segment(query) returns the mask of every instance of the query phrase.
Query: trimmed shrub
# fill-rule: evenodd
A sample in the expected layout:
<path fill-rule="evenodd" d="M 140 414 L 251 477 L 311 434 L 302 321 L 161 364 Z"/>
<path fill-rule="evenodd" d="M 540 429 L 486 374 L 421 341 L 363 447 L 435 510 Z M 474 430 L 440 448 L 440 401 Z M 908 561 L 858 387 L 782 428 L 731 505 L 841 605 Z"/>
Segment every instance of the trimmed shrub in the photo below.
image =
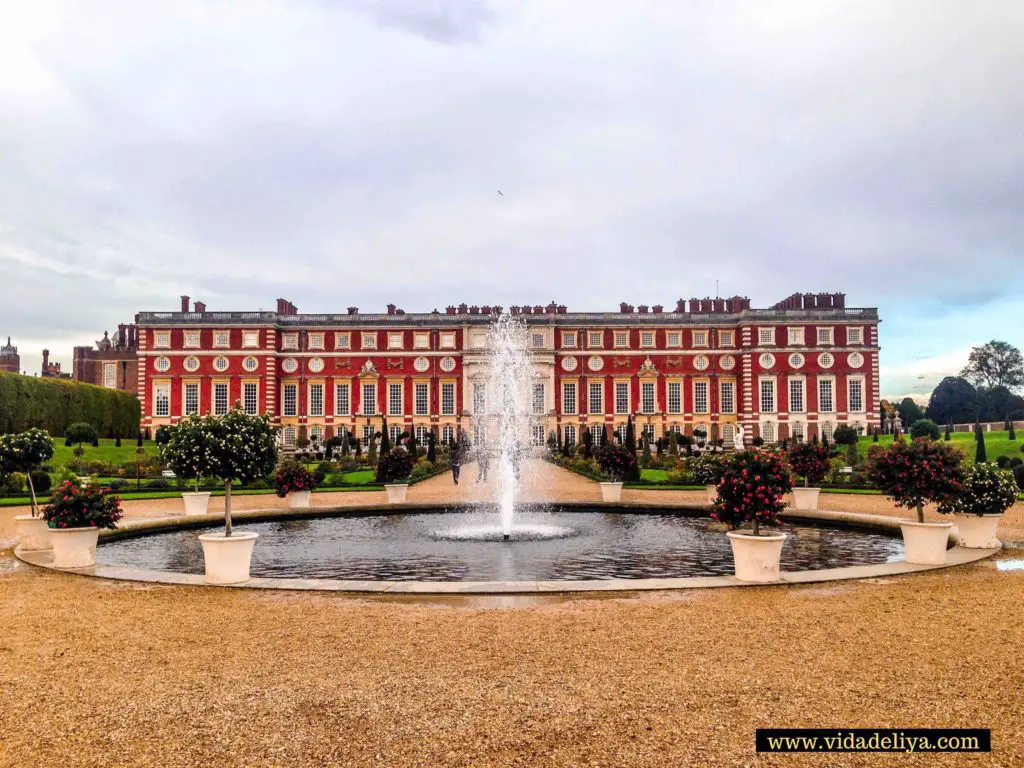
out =
<path fill-rule="evenodd" d="M 631 472 L 631 468 L 637 461 L 623 445 L 607 444 L 597 452 L 597 459 L 602 473 L 614 482 L 622 482 Z"/>
<path fill-rule="evenodd" d="M 34 470 L 30 475 L 32 484 L 36 492 L 40 494 L 46 494 L 52 489 L 52 481 L 51 476 L 47 472 L 40 470 Z"/>
<path fill-rule="evenodd" d="M 1016 502 L 1018 490 L 1014 476 L 1009 472 L 986 463 L 978 463 L 965 468 L 961 490 L 939 505 L 939 512 L 969 515 L 1002 514 Z"/>
<path fill-rule="evenodd" d="M 114 434 L 133 437 L 139 433 L 140 403 L 134 394 L 69 380 L 25 376 L 13 373 L 0 373 L 0 433 L 21 432 L 32 427 L 44 429 L 52 435 L 64 435 L 69 426 L 77 422 L 87 422 L 104 435 L 113 430 Z"/>
<path fill-rule="evenodd" d="M 844 424 L 835 428 L 833 435 L 833 440 L 836 444 L 843 445 L 856 445 L 859 439 L 859 435 L 854 428 Z"/>
<path fill-rule="evenodd" d="M 939 426 L 933 421 L 929 419 L 918 419 L 910 426 L 909 431 L 912 437 L 917 438 L 927 438 L 935 440 L 939 440 L 941 432 Z"/>
<path fill-rule="evenodd" d="M 1014 479 L 1016 482 L 1019 490 L 1024 491 L 1024 462 L 1013 467 L 1012 472 Z"/>
<path fill-rule="evenodd" d="M 412 472 L 414 460 L 410 452 L 402 446 L 396 446 L 380 457 L 377 463 L 376 482 L 393 484 L 407 482 Z"/>
<path fill-rule="evenodd" d="M 735 529 L 745 522 L 751 522 L 754 535 L 758 535 L 760 524 L 777 526 L 777 515 L 785 509 L 784 495 L 792 489 L 790 470 L 782 454 L 767 450 L 737 451 L 726 464 L 723 475 L 718 487 L 718 496 L 712 507 L 711 517 Z"/>
<path fill-rule="evenodd" d="M 42 510 L 49 527 L 58 529 L 89 527 L 100 528 L 115 528 L 122 515 L 119 498 L 107 494 L 106 490 L 94 485 L 84 487 L 69 481 L 59 486 L 53 494 L 50 503 Z"/>
<path fill-rule="evenodd" d="M 942 503 L 960 491 L 963 480 L 962 456 L 948 442 L 916 439 L 909 442 L 897 441 L 886 451 L 872 452 L 867 475 L 869 481 L 881 489 L 899 508 L 916 509 L 919 522 L 924 522 L 923 505 L 928 502 Z"/>
<path fill-rule="evenodd" d="M 830 450 L 823 445 L 805 442 L 794 445 L 790 451 L 788 457 L 790 464 L 797 475 L 804 478 L 806 488 L 811 484 L 819 484 L 829 470 Z"/>

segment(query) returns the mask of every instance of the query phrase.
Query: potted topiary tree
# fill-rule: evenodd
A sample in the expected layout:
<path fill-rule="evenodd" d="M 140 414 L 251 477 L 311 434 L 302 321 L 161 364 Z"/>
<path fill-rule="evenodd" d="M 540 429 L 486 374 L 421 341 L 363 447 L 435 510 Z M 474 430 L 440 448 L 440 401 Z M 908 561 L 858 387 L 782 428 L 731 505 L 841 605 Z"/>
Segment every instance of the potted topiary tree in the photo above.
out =
<path fill-rule="evenodd" d="M 795 473 L 804 479 L 804 487 L 793 487 L 794 509 L 813 510 L 817 508 L 820 491 L 820 487 L 810 487 L 811 482 L 818 485 L 825 476 L 829 469 L 830 452 L 828 448 L 819 444 L 803 442 L 793 445 L 789 452 L 788 460 Z"/>
<path fill-rule="evenodd" d="M 212 432 L 207 425 L 207 420 L 194 413 L 167 430 L 166 439 L 162 452 L 163 460 L 174 473 L 176 477 L 193 484 L 194 491 L 181 493 L 186 514 L 206 515 L 208 511 L 210 492 L 203 492 L 199 490 L 202 478 L 212 476 L 213 470 L 211 463 L 211 441 Z"/>
<path fill-rule="evenodd" d="M 710 453 L 702 453 L 688 459 L 690 471 L 696 484 L 705 484 L 708 503 L 713 505 L 718 496 L 718 486 L 721 480 L 724 467 L 721 455 Z"/>
<path fill-rule="evenodd" d="M 987 463 L 980 463 L 965 467 L 962 487 L 959 491 L 940 505 L 939 512 L 954 514 L 958 523 L 960 545 L 969 548 L 996 548 L 1002 545 L 996 536 L 996 531 L 1003 514 L 1016 502 L 1018 490 L 1013 474 L 1009 471 Z"/>
<path fill-rule="evenodd" d="M 389 503 L 405 503 L 409 479 L 414 465 L 414 459 L 410 452 L 403 446 L 396 446 L 380 456 L 377 463 L 376 482 L 384 484 Z"/>
<path fill-rule="evenodd" d="M 867 475 L 869 481 L 881 489 L 899 507 L 917 510 L 917 520 L 903 520 L 901 525 L 906 551 L 906 563 L 940 565 L 945 563 L 947 542 L 952 522 L 925 522 L 923 509 L 924 503 L 935 502 L 943 509 L 943 503 L 961 491 L 963 480 L 962 457 L 949 443 L 921 438 L 908 442 L 896 441 L 886 450 L 871 453 Z"/>
<path fill-rule="evenodd" d="M 607 444 L 598 450 L 597 459 L 602 472 L 609 480 L 599 482 L 603 501 L 616 503 L 620 501 L 624 478 L 629 474 L 631 466 L 637 459 L 623 445 Z"/>
<path fill-rule="evenodd" d="M 58 568 L 80 568 L 94 565 L 96 548 L 100 529 L 107 528 L 113 529 L 122 516 L 119 499 L 98 486 L 85 486 L 69 480 L 60 485 L 53 494 L 49 504 L 43 509 L 43 515 L 50 529 L 50 537 L 53 550 L 53 565 Z"/>
<path fill-rule="evenodd" d="M 234 533 L 232 528 L 231 509 L 231 490 L 234 482 L 250 482 L 267 475 L 276 468 L 278 453 L 277 437 L 267 415 L 248 415 L 235 405 L 225 416 L 204 416 L 204 427 L 208 430 L 211 475 L 223 483 L 225 492 L 224 505 L 225 527 L 223 532 L 203 534 L 199 536 L 204 552 L 206 582 L 213 584 L 230 584 L 248 581 L 252 553 L 258 534 L 252 532 Z"/>
<path fill-rule="evenodd" d="M 769 582 L 778 581 L 781 555 L 785 534 L 780 532 L 761 534 L 760 525 L 778 526 L 777 515 L 785 509 L 784 495 L 792 489 L 790 469 L 781 453 L 756 449 L 737 452 L 726 462 L 711 517 L 730 526 L 728 536 L 732 547 L 736 577 L 742 581 Z M 751 533 L 740 532 L 740 526 L 748 521 L 751 525 Z"/>
<path fill-rule="evenodd" d="M 54 456 L 54 443 L 46 431 L 36 428 L 32 428 L 18 434 L 0 435 L 0 475 L 18 472 L 25 474 L 31 498 L 31 513 L 27 515 L 16 515 L 15 522 L 19 545 L 23 550 L 41 550 L 50 548 L 50 538 L 46 521 L 40 516 L 33 472 Z M 45 493 L 49 486 L 41 490 Z"/>
<path fill-rule="evenodd" d="M 311 508 L 311 493 L 317 485 L 317 480 L 313 473 L 297 462 L 291 461 L 282 464 L 278 469 L 274 477 L 274 483 L 277 495 L 282 498 L 286 498 L 290 508 Z"/>

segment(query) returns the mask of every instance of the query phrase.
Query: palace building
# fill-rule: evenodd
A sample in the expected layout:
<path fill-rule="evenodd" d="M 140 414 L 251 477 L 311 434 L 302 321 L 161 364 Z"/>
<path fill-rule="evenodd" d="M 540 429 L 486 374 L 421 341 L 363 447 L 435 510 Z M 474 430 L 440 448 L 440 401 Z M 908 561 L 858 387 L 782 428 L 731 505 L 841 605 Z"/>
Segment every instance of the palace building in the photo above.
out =
<path fill-rule="evenodd" d="M 572 443 L 580 440 L 584 430 L 624 432 L 627 417 L 633 417 L 637 429 L 657 438 L 671 431 L 692 435 L 695 429 L 730 444 L 737 425 L 742 425 L 747 442 L 758 435 L 768 442 L 831 435 L 837 425 L 848 424 L 863 432 L 878 427 L 878 313 L 874 308 L 847 308 L 842 293 L 795 294 L 766 309 L 754 309 L 746 297 L 681 300 L 674 307 L 621 304 L 617 312 L 570 312 L 561 304 L 509 307 L 509 311 L 526 321 L 535 370 L 533 443 L 541 444 L 556 430 Z M 292 303 L 279 298 L 276 311 L 212 312 L 183 296 L 180 312 L 142 312 L 137 315 L 138 391 L 145 429 L 173 423 L 188 413 L 224 413 L 237 402 L 248 412 L 268 414 L 289 446 L 299 437 L 325 441 L 343 429 L 365 440 L 386 420 L 393 437 L 406 430 L 423 440 L 432 429 L 444 441 L 471 427 L 474 416 L 484 408 L 488 327 L 502 306 L 448 306 L 444 312 L 408 313 L 389 304 L 386 314 L 363 314 L 354 306 L 342 314 L 300 314 Z"/>

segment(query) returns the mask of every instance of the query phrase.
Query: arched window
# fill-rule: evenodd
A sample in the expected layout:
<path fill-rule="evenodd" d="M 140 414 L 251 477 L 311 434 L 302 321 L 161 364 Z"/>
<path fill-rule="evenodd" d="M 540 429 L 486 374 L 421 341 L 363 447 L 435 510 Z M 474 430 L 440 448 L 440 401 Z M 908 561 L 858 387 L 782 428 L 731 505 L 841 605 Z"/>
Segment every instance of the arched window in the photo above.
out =
<path fill-rule="evenodd" d="M 567 444 L 571 446 L 576 444 L 576 436 L 577 434 L 575 426 L 569 425 L 564 428 L 564 440 Z"/>
<path fill-rule="evenodd" d="M 317 425 L 310 427 L 310 442 L 318 444 L 322 444 L 324 432 L 323 427 Z"/>
<path fill-rule="evenodd" d="M 282 439 L 284 447 L 289 448 L 294 448 L 296 439 L 296 429 L 292 426 L 286 426 L 282 433 Z"/>
<path fill-rule="evenodd" d="M 835 426 L 832 422 L 827 421 L 822 424 L 821 430 L 823 438 L 827 439 L 830 443 L 833 439 L 833 435 Z"/>
<path fill-rule="evenodd" d="M 794 422 L 791 426 L 791 432 L 793 440 L 798 441 L 803 441 L 805 436 L 804 425 L 802 422 Z"/>
<path fill-rule="evenodd" d="M 776 434 L 775 423 L 770 421 L 762 423 L 761 435 L 764 441 L 768 443 L 772 443 L 776 441 Z"/>
<path fill-rule="evenodd" d="M 724 443 L 727 447 L 733 445 L 735 430 L 733 424 L 727 423 L 722 426 L 722 436 Z"/>

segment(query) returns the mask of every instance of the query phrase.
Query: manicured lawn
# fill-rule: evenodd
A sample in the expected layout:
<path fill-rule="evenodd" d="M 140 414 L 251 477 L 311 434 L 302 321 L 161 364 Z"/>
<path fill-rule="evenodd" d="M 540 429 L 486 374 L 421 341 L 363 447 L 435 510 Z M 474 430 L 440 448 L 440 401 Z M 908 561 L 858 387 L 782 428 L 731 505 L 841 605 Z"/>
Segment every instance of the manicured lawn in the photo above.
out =
<path fill-rule="evenodd" d="M 84 452 L 81 458 L 85 461 L 103 461 L 120 465 L 130 465 L 135 463 L 137 446 L 136 441 L 132 439 L 124 439 L 120 448 L 116 447 L 114 439 L 100 439 L 98 448 L 87 444 L 82 445 Z M 66 466 L 68 462 L 75 458 L 73 451 L 75 446 L 69 447 L 65 446 L 63 438 L 54 438 L 55 450 L 54 456 L 50 463 L 56 468 Z M 143 446 L 147 456 L 157 456 L 158 450 L 155 441 L 144 441 Z"/>
<path fill-rule="evenodd" d="M 660 469 L 642 469 L 640 473 L 642 480 L 654 483 L 663 483 L 667 482 L 667 471 Z"/>
<path fill-rule="evenodd" d="M 1006 455 L 1011 458 L 1018 457 L 1024 459 L 1024 455 L 1020 449 L 1024 435 L 1019 435 L 1017 440 L 1009 441 L 1008 431 L 993 431 L 984 434 L 988 461 L 993 462 L 1001 455 Z M 970 461 L 974 460 L 976 448 L 974 432 L 953 432 L 950 442 L 964 454 L 965 458 Z M 873 442 L 872 437 L 862 437 L 858 446 L 859 453 L 865 456 Z M 878 444 L 884 446 L 892 445 L 892 435 L 880 436 Z"/>

